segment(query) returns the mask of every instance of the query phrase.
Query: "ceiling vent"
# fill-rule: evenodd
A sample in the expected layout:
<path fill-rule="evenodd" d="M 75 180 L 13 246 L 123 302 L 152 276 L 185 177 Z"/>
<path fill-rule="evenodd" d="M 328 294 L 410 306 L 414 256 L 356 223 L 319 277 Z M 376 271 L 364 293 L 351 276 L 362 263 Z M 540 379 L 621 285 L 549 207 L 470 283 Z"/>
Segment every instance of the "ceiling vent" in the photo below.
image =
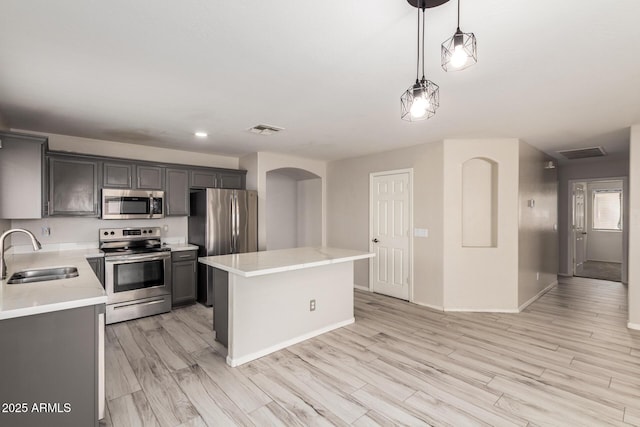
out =
<path fill-rule="evenodd" d="M 578 149 L 566 150 L 557 151 L 562 155 L 566 158 L 570 160 L 598 157 L 606 156 L 607 154 L 601 145 L 600 147 L 594 147 Z"/>
<path fill-rule="evenodd" d="M 263 135 L 271 135 L 279 132 L 285 129 L 280 127 L 269 125 L 263 124 L 259 124 L 249 129 L 248 130 L 253 133 Z"/>

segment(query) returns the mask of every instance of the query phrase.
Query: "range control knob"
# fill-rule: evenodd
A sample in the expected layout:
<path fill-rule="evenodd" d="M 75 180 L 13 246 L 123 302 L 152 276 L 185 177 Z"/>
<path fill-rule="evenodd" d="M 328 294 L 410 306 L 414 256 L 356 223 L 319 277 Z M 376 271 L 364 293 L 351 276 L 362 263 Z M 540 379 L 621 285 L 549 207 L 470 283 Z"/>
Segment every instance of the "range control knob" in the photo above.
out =
<path fill-rule="evenodd" d="M 115 233 L 116 232 L 112 231 L 111 230 L 110 235 L 115 235 Z"/>
<path fill-rule="evenodd" d="M 143 230 L 142 233 L 145 234 L 148 232 L 145 230 Z"/>
<path fill-rule="evenodd" d="M 107 236 L 109 234 L 106 230 L 104 233 L 103 231 L 103 235 Z"/>
<path fill-rule="evenodd" d="M 153 232 L 153 230 L 148 230 L 148 233 L 152 234 Z"/>

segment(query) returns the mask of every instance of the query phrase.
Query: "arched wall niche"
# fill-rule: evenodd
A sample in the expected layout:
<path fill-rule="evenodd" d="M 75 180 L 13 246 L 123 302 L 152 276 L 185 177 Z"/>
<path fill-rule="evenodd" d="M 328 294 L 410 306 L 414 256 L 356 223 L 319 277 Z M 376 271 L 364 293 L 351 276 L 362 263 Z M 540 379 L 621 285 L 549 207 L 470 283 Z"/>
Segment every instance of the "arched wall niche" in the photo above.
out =
<path fill-rule="evenodd" d="M 322 178 L 314 173 L 300 168 L 285 167 L 273 169 L 266 172 L 266 250 L 311 246 L 320 246 L 322 242 Z"/>
<path fill-rule="evenodd" d="M 480 157 L 475 157 L 465 161 L 462 166 L 462 247 L 475 248 L 497 248 L 498 238 L 497 228 L 498 222 L 498 190 L 499 170 L 498 163 L 490 158 Z"/>

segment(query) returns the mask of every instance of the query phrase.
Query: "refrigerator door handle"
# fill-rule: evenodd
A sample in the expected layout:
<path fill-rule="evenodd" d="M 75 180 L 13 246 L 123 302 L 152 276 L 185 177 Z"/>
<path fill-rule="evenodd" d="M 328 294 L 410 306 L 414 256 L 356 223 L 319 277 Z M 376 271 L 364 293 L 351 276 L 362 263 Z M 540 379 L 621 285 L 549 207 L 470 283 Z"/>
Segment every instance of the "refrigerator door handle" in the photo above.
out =
<path fill-rule="evenodd" d="M 231 238 L 232 248 L 231 246 L 232 253 L 237 253 L 237 227 L 238 217 L 237 196 L 234 190 L 231 196 L 232 214 L 232 227 Z"/>

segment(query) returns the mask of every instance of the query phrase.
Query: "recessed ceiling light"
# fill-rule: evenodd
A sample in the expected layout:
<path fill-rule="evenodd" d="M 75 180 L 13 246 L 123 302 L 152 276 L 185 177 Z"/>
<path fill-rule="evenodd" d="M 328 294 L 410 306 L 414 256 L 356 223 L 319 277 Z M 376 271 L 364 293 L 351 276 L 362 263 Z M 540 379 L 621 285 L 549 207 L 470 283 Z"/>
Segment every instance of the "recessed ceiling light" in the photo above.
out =
<path fill-rule="evenodd" d="M 208 136 L 208 133 L 199 131 L 197 132 L 196 132 L 193 134 L 197 137 L 203 138 Z"/>

